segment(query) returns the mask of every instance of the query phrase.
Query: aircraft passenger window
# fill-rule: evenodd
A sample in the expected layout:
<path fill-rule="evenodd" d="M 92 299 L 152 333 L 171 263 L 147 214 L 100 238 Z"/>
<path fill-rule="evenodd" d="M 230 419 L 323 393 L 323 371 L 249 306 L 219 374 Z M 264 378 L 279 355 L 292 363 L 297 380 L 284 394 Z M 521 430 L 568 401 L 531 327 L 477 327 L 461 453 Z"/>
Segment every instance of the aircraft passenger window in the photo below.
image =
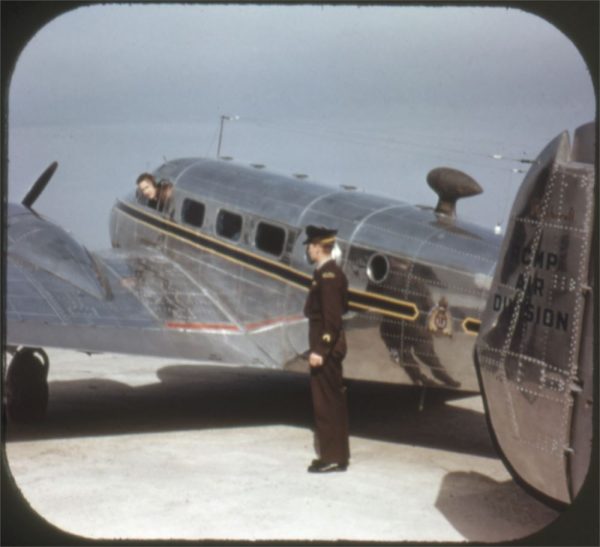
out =
<path fill-rule="evenodd" d="M 285 241 L 285 230 L 279 227 L 267 224 L 261 222 L 258 224 L 255 241 L 257 248 L 268 253 L 278 256 L 282 255 Z"/>
<path fill-rule="evenodd" d="M 189 224 L 200 228 L 203 224 L 205 211 L 205 205 L 190 199 L 185 199 L 183 203 L 182 210 L 182 217 L 183 221 Z"/>
<path fill-rule="evenodd" d="M 239 240 L 242 228 L 242 217 L 237 214 L 222 210 L 219 213 L 217 217 L 216 228 L 217 233 L 222 236 L 235 241 Z"/>

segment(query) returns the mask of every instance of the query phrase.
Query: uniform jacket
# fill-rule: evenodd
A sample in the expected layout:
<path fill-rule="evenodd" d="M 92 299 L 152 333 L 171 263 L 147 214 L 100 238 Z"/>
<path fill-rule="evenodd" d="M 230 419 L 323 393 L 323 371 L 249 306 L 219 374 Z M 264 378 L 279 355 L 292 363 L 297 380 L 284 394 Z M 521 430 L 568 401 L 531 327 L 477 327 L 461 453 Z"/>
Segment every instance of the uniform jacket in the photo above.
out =
<path fill-rule="evenodd" d="M 309 341 L 310 351 L 321 355 L 324 360 L 331 355 L 338 359 L 343 359 L 346 353 L 346 342 L 343 327 L 342 315 L 348 311 L 348 281 L 342 270 L 334 260 L 330 260 L 314 271 L 311 287 L 304 308 L 304 314 L 309 320 Z"/>

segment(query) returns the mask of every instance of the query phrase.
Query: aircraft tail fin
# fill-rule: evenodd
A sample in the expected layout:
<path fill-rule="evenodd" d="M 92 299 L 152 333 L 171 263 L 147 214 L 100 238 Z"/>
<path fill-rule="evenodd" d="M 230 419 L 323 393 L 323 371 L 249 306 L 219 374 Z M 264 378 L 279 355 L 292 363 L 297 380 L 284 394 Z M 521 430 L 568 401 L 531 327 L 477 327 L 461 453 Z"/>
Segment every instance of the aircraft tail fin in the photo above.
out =
<path fill-rule="evenodd" d="M 514 476 L 548 501 L 571 502 L 583 484 L 589 465 L 592 444 L 593 382 L 593 267 L 591 263 L 592 240 L 597 231 L 594 227 L 595 143 L 595 123 L 577 129 L 572 147 L 567 131 L 558 136 L 542 151 L 525 178 L 514 203 L 475 348 L 475 360 L 490 427 L 502 456 Z"/>

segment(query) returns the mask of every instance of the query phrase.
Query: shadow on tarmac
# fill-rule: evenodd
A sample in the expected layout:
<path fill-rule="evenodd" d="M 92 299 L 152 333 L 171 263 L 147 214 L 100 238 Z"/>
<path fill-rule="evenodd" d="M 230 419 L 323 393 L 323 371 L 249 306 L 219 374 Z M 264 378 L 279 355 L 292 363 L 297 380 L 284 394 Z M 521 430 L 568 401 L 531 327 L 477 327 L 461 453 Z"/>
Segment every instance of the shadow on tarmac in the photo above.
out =
<path fill-rule="evenodd" d="M 253 426 L 286 425 L 312 429 L 312 414 L 308 376 L 303 374 L 257 369 L 186 365 L 171 365 L 158 370 L 159 383 L 135 387 L 115 381 L 98 379 L 51 382 L 48 414 L 43 423 L 29 425 L 7 424 L 6 441 L 17 441 L 75 437 Z M 347 380 L 351 435 L 375 440 L 427 447 L 493 458 L 497 457 L 489 436 L 483 413 L 447 405 L 447 401 L 466 396 L 450 390 L 427 389 L 423 410 L 419 412 L 420 388 L 392 384 Z"/>
<path fill-rule="evenodd" d="M 532 498 L 524 498 L 522 489 L 512 480 L 500 482 L 476 472 L 453 472 L 447 474 L 442 482 L 435 506 L 465 539 L 477 541 L 496 542 L 521 539 L 533 532 L 541 530 L 560 517 L 559 513 Z"/>

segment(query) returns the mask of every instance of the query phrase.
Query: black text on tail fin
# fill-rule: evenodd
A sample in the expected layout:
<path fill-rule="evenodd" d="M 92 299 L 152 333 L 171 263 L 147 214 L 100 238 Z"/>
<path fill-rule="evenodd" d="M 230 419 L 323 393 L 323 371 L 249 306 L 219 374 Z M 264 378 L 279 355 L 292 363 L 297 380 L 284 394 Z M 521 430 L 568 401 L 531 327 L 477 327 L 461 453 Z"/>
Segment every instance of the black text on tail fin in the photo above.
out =
<path fill-rule="evenodd" d="M 566 132 L 554 139 L 542 152 L 525 178 L 514 203 L 476 344 L 476 363 L 489 421 L 499 449 L 509 468 L 521 481 L 548 499 L 569 504 L 580 489 L 589 466 L 592 434 L 592 404 L 593 272 L 590 259 L 594 217 L 594 154 L 595 124 L 589 124 L 577 130 L 572 148 Z"/>

